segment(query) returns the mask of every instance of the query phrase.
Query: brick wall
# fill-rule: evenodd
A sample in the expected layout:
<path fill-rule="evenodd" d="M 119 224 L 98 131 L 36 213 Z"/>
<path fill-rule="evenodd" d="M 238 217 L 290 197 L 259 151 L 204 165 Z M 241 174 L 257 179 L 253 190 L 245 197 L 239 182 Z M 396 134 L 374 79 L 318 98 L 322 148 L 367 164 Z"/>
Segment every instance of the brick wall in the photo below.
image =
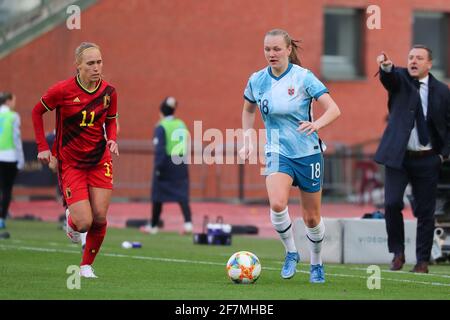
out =
<path fill-rule="evenodd" d="M 127 1 L 103 0 L 81 13 L 81 30 L 67 30 L 64 24 L 50 31 L 0 60 L 0 90 L 10 90 L 18 94 L 18 112 L 22 115 L 23 139 L 33 139 L 30 111 L 46 89 L 55 82 L 74 75 L 73 50 L 82 41 L 96 42 L 101 46 L 104 62 L 104 76 L 118 89 L 121 132 L 120 139 L 150 139 L 154 125 L 158 119 L 158 106 L 164 96 L 173 95 L 180 99 L 178 114 L 192 130 L 194 120 L 203 120 L 203 128 L 237 128 L 241 126 L 242 95 L 249 75 L 265 66 L 262 43 L 265 32 L 276 27 L 285 28 L 295 38 L 302 39 L 304 48 L 301 52 L 302 63 L 320 77 L 320 59 L 323 49 L 323 7 L 328 6 L 343 6 L 364 9 L 371 4 L 380 5 L 382 12 L 382 30 L 365 30 L 364 45 L 365 79 L 354 81 L 335 81 L 326 83 L 333 97 L 342 110 L 342 115 L 336 123 L 321 132 L 321 137 L 330 144 L 337 142 L 352 144 L 380 137 L 385 125 L 384 120 L 387 112 L 385 92 L 374 75 L 377 69 L 374 57 L 384 49 L 397 64 L 405 64 L 412 37 L 411 23 L 414 8 L 450 12 L 450 2 L 440 0 L 385 0 L 375 1 L 353 0 L 320 0 L 310 1 L 288 0 L 230 0 L 224 1 L 180 0 Z M 52 129 L 54 114 L 46 115 L 46 130 Z M 256 126 L 261 127 L 262 123 L 258 114 Z M 214 184 L 214 178 L 209 178 L 209 184 Z"/>

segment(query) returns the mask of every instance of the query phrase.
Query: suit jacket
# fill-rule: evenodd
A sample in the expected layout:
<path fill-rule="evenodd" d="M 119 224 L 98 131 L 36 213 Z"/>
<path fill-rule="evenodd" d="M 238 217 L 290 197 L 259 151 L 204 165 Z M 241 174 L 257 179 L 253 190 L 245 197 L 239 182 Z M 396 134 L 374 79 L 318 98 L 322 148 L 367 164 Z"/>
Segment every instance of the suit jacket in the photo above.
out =
<path fill-rule="evenodd" d="M 406 68 L 400 68 L 393 66 L 391 73 L 385 72 L 380 68 L 380 81 L 388 92 L 388 108 L 389 112 L 388 123 L 376 152 L 374 160 L 379 163 L 389 167 L 401 169 L 411 131 L 414 126 L 416 108 L 421 108 L 421 104 L 420 95 L 413 81 Z M 444 156 L 444 158 L 448 158 L 450 151 L 450 92 L 447 85 L 439 81 L 430 73 L 428 85 L 429 89 L 428 98 L 427 124 L 429 130 L 432 147 L 435 152 Z"/>

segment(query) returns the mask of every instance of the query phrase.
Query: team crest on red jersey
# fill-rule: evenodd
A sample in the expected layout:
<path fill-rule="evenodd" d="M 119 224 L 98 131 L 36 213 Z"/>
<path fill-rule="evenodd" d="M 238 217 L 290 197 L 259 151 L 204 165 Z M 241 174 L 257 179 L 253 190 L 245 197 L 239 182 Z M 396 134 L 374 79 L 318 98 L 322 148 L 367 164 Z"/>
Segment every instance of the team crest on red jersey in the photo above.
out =
<path fill-rule="evenodd" d="M 70 188 L 66 188 L 65 192 L 66 194 L 66 199 L 70 199 L 72 196 L 71 190 Z"/>
<path fill-rule="evenodd" d="M 295 89 L 293 88 L 288 88 L 288 93 L 290 96 L 294 95 L 295 91 Z"/>
<path fill-rule="evenodd" d="M 105 109 L 109 107 L 110 105 L 111 96 L 107 94 L 105 96 L 104 94 L 103 101 L 103 109 Z"/>

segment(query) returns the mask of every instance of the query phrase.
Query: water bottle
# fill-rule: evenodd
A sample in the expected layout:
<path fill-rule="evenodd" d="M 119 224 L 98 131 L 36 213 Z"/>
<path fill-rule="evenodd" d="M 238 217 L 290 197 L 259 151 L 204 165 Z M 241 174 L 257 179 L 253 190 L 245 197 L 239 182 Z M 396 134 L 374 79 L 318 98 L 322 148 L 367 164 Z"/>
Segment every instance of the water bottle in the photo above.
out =
<path fill-rule="evenodd" d="M 435 260 L 440 258 L 443 256 L 442 251 L 442 242 L 443 242 L 441 238 L 444 233 L 444 230 L 441 228 L 439 227 L 434 230 L 434 234 L 432 247 L 431 254 L 432 259 Z"/>
<path fill-rule="evenodd" d="M 122 242 L 122 248 L 126 249 L 135 248 L 141 248 L 142 246 L 143 245 L 139 242 L 135 242 L 126 241 Z"/>
<path fill-rule="evenodd" d="M 132 248 L 141 248 L 142 246 L 143 245 L 139 242 L 132 242 Z"/>

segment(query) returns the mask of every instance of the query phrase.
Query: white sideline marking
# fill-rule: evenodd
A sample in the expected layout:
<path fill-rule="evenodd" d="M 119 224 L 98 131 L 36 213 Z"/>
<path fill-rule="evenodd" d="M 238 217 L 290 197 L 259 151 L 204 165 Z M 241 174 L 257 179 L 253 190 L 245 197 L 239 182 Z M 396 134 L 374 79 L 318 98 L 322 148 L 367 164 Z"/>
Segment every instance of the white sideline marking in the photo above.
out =
<path fill-rule="evenodd" d="M 429 277 L 431 276 L 441 278 L 450 278 L 450 275 L 443 273 L 436 272 L 430 273 L 412 273 L 408 271 L 393 271 L 386 269 L 381 269 L 381 272 L 387 273 L 406 274 L 418 276 L 422 276 Z M 362 271 L 366 272 L 367 268 L 361 267 L 349 267 L 349 265 L 331 265 L 325 264 L 328 270 L 329 269 L 333 268 L 351 270 Z M 272 262 L 277 263 L 281 265 L 283 264 L 283 262 L 275 261 L 271 259 Z M 301 261 L 299 264 L 302 265 L 308 266 L 310 265 Z"/>
<path fill-rule="evenodd" d="M 432 276 L 446 278 L 450 278 L 450 275 L 441 273 L 420 273 L 422 274 L 417 274 L 415 275 Z M 414 274 L 408 271 L 404 271 L 398 270 L 400 271 L 385 270 L 381 270 L 382 272 L 393 273 L 410 274 Z M 353 270 L 366 271 L 366 268 L 358 268 L 354 267 L 356 268 L 350 268 L 350 270 Z"/>
<path fill-rule="evenodd" d="M 168 262 L 182 263 L 201 264 L 223 266 L 224 268 L 225 264 L 223 263 L 213 262 L 193 260 L 180 259 L 166 258 L 143 256 L 137 256 L 120 254 L 110 253 L 100 253 L 100 255 L 111 257 L 124 258 L 128 258 L 142 260 L 146 260 Z M 80 254 L 80 250 L 66 250 L 50 248 L 23 246 L 7 245 L 1 244 L 0 247 L 2 249 L 9 249 L 33 251 L 44 252 L 79 254 Z M 431 282 L 410 280 L 406 279 L 401 279 L 383 278 L 382 276 L 381 280 L 385 280 L 394 282 L 398 282 L 419 284 L 435 286 L 439 286 L 450 287 L 450 283 Z M 367 280 L 366 276 L 351 275 L 347 274 L 343 274 L 329 273 L 327 271 L 326 276 L 344 277 L 351 278 L 357 278 Z M 267 267 L 263 267 L 264 270 L 279 271 L 279 268 Z M 309 274 L 309 271 L 297 270 L 296 273 L 302 273 Z M 353 268 L 356 269 L 363 269 L 361 268 Z"/>

